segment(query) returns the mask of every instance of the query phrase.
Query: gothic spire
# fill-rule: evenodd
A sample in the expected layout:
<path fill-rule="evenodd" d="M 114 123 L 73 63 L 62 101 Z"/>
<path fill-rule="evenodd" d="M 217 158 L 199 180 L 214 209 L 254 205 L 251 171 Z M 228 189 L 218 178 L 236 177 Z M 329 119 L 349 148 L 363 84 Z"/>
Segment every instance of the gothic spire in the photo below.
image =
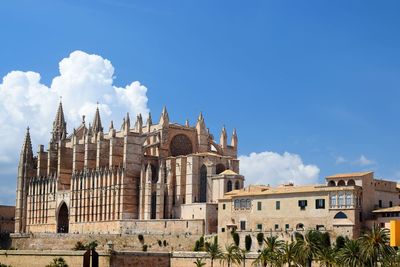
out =
<path fill-rule="evenodd" d="M 224 125 L 221 132 L 220 141 L 220 145 L 224 148 L 226 148 L 227 144 L 227 135 L 225 126 Z"/>
<path fill-rule="evenodd" d="M 166 106 L 164 106 L 160 119 L 159 124 L 163 126 L 167 126 L 169 123 L 169 116 L 167 111 Z"/>
<path fill-rule="evenodd" d="M 53 142 L 57 142 L 66 138 L 67 134 L 66 128 L 66 124 L 64 115 L 63 111 L 62 102 L 60 101 L 56 116 L 54 121 L 53 124 L 52 138 L 51 141 Z"/>
<path fill-rule="evenodd" d="M 94 134 L 101 132 L 103 132 L 103 129 L 100 116 L 98 105 L 96 109 L 95 115 L 92 126 L 92 130 Z"/>
<path fill-rule="evenodd" d="M 33 160 L 33 155 L 31 139 L 30 134 L 29 127 L 27 127 L 23 144 L 21 151 L 20 158 L 20 160 L 27 161 Z"/>
<path fill-rule="evenodd" d="M 235 148 L 237 148 L 238 144 L 238 138 L 236 130 L 236 128 L 234 128 L 232 135 L 231 142 L 231 146 Z"/>

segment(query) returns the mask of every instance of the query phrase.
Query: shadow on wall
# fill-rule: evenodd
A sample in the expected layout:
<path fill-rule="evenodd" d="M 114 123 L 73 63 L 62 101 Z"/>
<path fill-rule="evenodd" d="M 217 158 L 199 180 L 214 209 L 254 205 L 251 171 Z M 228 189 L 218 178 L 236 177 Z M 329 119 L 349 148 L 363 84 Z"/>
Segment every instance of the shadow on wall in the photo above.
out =
<path fill-rule="evenodd" d="M 12 241 L 9 233 L 0 233 L 0 249 L 6 249 L 4 250 L 10 249 Z"/>

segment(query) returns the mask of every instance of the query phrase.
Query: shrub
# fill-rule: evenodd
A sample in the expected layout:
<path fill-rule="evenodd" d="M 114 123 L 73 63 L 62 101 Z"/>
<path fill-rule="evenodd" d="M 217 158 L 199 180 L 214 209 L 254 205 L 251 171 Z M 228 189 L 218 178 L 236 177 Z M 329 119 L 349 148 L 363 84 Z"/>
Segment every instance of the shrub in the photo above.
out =
<path fill-rule="evenodd" d="M 236 232 L 232 232 L 232 237 L 236 246 L 239 246 L 240 240 L 239 234 Z"/>
<path fill-rule="evenodd" d="M 93 241 L 86 245 L 86 249 L 95 249 L 98 245 L 98 243 L 96 239 L 95 241 Z"/>
<path fill-rule="evenodd" d="M 142 247 L 142 251 L 145 252 L 147 251 L 148 247 L 148 245 L 144 244 Z"/>
<path fill-rule="evenodd" d="M 8 265 L 0 263 L 0 267 L 13 267 L 10 265 Z"/>
<path fill-rule="evenodd" d="M 163 241 L 159 240 L 157 241 L 159 246 L 161 247 L 162 246 L 162 242 Z"/>
<path fill-rule="evenodd" d="M 204 247 L 204 238 L 202 235 L 199 240 L 199 247 L 200 249 Z"/>
<path fill-rule="evenodd" d="M 245 238 L 245 248 L 248 252 L 251 248 L 252 242 L 252 239 L 250 235 L 246 235 Z"/>
<path fill-rule="evenodd" d="M 144 241 L 144 238 L 142 234 L 140 234 L 139 233 L 138 238 L 141 243 Z"/>
<path fill-rule="evenodd" d="M 196 240 L 195 245 L 193 251 L 197 252 L 200 251 L 201 247 L 200 246 L 200 241 L 198 240 Z"/>
<path fill-rule="evenodd" d="M 164 247 L 168 246 L 167 245 L 167 241 L 165 239 L 163 242 Z"/>
<path fill-rule="evenodd" d="M 264 240 L 264 234 L 260 232 L 261 233 L 258 233 L 256 237 L 259 245 L 263 245 L 262 244 Z"/>
<path fill-rule="evenodd" d="M 323 232 L 325 233 L 321 233 L 321 242 L 324 247 L 328 248 L 329 247 L 330 249 L 331 245 L 330 236 L 328 232 Z"/>
<path fill-rule="evenodd" d="M 57 257 L 59 258 L 54 258 L 52 262 L 48 265 L 45 266 L 47 267 L 68 267 L 67 263 L 66 262 L 62 257 Z"/>
<path fill-rule="evenodd" d="M 86 246 L 80 241 L 76 242 L 76 243 L 73 249 L 74 250 L 78 251 L 79 250 L 86 250 Z"/>

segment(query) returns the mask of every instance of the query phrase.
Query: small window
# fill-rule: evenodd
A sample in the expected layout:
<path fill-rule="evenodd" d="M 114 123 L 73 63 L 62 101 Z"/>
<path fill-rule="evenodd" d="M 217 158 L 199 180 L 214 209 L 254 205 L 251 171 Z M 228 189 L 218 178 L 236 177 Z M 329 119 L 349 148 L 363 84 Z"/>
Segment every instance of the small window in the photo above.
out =
<path fill-rule="evenodd" d="M 222 207 L 224 211 L 226 208 L 226 204 L 223 204 Z"/>
<path fill-rule="evenodd" d="M 363 217 L 362 214 L 363 216 L 362 212 L 359 212 L 359 221 L 362 222 L 363 222 Z"/>
<path fill-rule="evenodd" d="M 299 206 L 301 210 L 305 210 L 305 209 L 307 205 L 307 200 L 299 200 L 298 202 L 298 206 Z"/>
<path fill-rule="evenodd" d="M 290 224 L 285 224 L 285 229 L 288 230 L 290 226 L 288 225 Z"/>
<path fill-rule="evenodd" d="M 262 202 L 258 201 L 257 204 L 257 210 L 262 210 Z"/>
<path fill-rule="evenodd" d="M 240 228 L 242 231 L 246 230 L 246 221 L 240 221 Z"/>
<path fill-rule="evenodd" d="M 379 200 L 379 205 L 378 203 L 380 209 L 381 207 L 382 209 L 382 200 Z"/>
<path fill-rule="evenodd" d="M 257 224 L 257 228 L 258 230 L 262 230 L 262 224 Z"/>
<path fill-rule="evenodd" d="M 278 230 L 279 228 L 279 224 L 275 224 L 275 230 Z"/>
<path fill-rule="evenodd" d="M 276 201 L 276 210 L 280 210 L 280 201 Z"/>
<path fill-rule="evenodd" d="M 322 230 L 326 227 L 324 225 L 316 225 L 316 230 Z"/>
<path fill-rule="evenodd" d="M 325 199 L 316 199 L 316 209 L 325 209 Z"/>
<path fill-rule="evenodd" d="M 223 226 L 221 229 L 221 232 L 225 232 L 225 228 Z"/>
<path fill-rule="evenodd" d="M 389 201 L 389 207 L 393 207 L 393 202 L 391 201 Z"/>

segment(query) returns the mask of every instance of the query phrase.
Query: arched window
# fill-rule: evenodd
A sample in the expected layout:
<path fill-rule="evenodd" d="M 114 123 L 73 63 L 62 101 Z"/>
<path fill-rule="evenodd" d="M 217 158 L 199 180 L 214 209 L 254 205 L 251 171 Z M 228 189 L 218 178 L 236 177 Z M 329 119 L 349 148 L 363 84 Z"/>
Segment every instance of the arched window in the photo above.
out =
<path fill-rule="evenodd" d="M 193 153 L 192 143 L 191 141 L 186 135 L 182 134 L 178 134 L 172 138 L 170 145 L 170 154 L 175 157 L 178 156 L 183 155 L 187 155 Z"/>
<path fill-rule="evenodd" d="M 230 180 L 228 180 L 227 185 L 227 191 L 225 192 L 229 192 L 232 191 L 232 181 Z"/>
<path fill-rule="evenodd" d="M 330 182 L 329 180 L 328 186 L 336 186 L 335 182 L 331 180 Z"/>
<path fill-rule="evenodd" d="M 224 165 L 220 163 L 221 164 L 217 164 L 216 167 L 216 174 L 218 174 L 222 173 L 226 169 Z"/>
<path fill-rule="evenodd" d="M 207 167 L 204 165 L 202 165 L 200 169 L 200 175 L 199 192 L 199 202 L 206 202 L 207 200 Z"/>
<path fill-rule="evenodd" d="M 355 181 L 352 179 L 350 179 L 347 183 L 348 186 L 354 186 L 355 185 Z"/>
<path fill-rule="evenodd" d="M 334 217 L 334 219 L 347 219 L 348 218 L 346 214 L 342 212 L 338 212 Z"/>
<path fill-rule="evenodd" d="M 342 180 L 341 180 L 338 182 L 338 186 L 345 186 L 345 182 Z"/>
<path fill-rule="evenodd" d="M 235 190 L 241 189 L 240 188 L 240 183 L 241 182 L 237 181 L 235 183 Z"/>
<path fill-rule="evenodd" d="M 158 181 L 158 169 L 155 165 L 151 164 L 150 163 L 151 169 L 151 179 L 152 183 L 157 183 Z M 148 167 L 147 165 L 146 168 Z"/>
<path fill-rule="evenodd" d="M 57 233 L 68 233 L 69 223 L 69 215 L 68 208 L 65 202 L 63 202 L 58 212 L 57 221 Z"/>

